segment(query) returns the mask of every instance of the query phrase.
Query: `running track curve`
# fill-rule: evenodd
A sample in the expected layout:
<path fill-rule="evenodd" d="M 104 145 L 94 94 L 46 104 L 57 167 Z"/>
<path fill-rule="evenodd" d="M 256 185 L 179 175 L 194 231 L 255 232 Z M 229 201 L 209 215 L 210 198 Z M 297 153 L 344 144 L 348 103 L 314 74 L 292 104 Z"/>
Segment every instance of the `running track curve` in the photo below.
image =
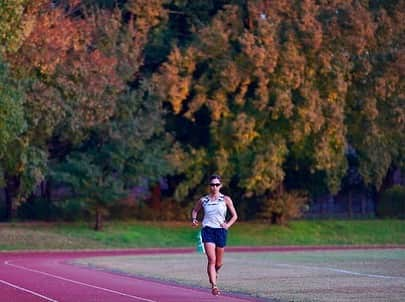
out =
<path fill-rule="evenodd" d="M 88 251 L 30 252 L 0 252 L 0 302 L 41 302 L 45 301 L 56 302 L 160 302 L 206 302 L 210 301 L 223 302 L 234 302 L 263 301 L 251 297 L 225 293 L 218 297 L 212 296 L 209 290 L 183 286 L 130 276 L 112 272 L 102 271 L 70 264 L 72 260 L 79 258 L 101 256 L 107 256 L 176 253 L 192 253 L 195 249 L 187 248 L 178 248 L 174 249 L 146 249 L 124 250 Z M 256 251 L 291 251 L 321 249 L 336 249 L 336 247 L 258 247 L 254 248 L 246 247 L 235 248 L 229 247 L 227 251 L 241 252 Z M 365 248 L 353 246 L 349 248 Z"/>

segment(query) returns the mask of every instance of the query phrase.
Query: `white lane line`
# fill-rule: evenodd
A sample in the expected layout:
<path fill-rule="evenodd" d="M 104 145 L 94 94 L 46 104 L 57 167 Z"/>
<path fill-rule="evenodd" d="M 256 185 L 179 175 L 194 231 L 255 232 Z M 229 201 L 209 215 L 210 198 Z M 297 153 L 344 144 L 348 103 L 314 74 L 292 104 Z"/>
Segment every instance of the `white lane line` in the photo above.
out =
<path fill-rule="evenodd" d="M 39 297 L 47 301 L 54 302 L 58 302 L 58 301 L 42 295 L 38 293 L 27 289 L 16 285 L 0 279 L 0 283 L 2 283 L 9 286 L 14 288 L 28 293 Z"/>
<path fill-rule="evenodd" d="M 14 264 L 13 264 L 9 261 L 5 261 L 4 264 L 10 266 L 23 270 L 32 272 L 44 275 L 58 279 L 76 284 L 104 291 L 131 298 L 142 301 L 149 302 L 157 302 L 157 301 L 144 298 L 137 296 L 131 295 L 117 291 L 110 289 L 97 286 L 78 281 L 66 278 L 56 275 L 37 270 Z"/>
<path fill-rule="evenodd" d="M 392 279 L 396 279 L 405 280 L 405 278 L 400 276 L 390 276 L 377 274 L 373 274 L 361 273 L 353 271 L 346 270 L 333 268 L 328 267 L 308 266 L 301 265 L 281 264 L 276 264 L 276 266 L 285 267 L 293 267 L 291 268 L 298 267 L 310 269 L 325 270 L 327 270 L 345 274 L 355 275 L 368 277 L 373 278 Z"/>
<path fill-rule="evenodd" d="M 403 279 L 402 277 L 390 276 L 375 274 L 370 274 L 355 272 L 346 270 L 331 268 L 326 268 L 328 269 L 336 272 L 348 274 L 355 275 L 364 276 L 372 278 L 376 278 L 391 279 Z"/>

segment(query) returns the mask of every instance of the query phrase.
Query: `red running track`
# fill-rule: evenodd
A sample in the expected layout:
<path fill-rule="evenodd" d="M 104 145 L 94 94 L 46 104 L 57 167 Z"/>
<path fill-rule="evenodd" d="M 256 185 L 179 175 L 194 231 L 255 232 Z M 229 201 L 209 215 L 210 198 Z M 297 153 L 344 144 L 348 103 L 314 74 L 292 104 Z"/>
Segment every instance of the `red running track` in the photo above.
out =
<path fill-rule="evenodd" d="M 222 294 L 218 297 L 212 296 L 209 289 L 201 289 L 183 286 L 124 275 L 106 271 L 102 271 L 70 264 L 69 261 L 78 258 L 98 256 L 130 255 L 160 253 L 191 253 L 194 249 L 148 249 L 144 250 L 96 251 L 64 252 L 12 252 L 0 253 L 0 302 L 41 302 L 46 301 L 57 302 L 104 302 L 108 301 L 115 302 L 167 302 L 214 301 L 229 302 L 258 301 L 258 299 L 243 296 Z"/>
<path fill-rule="evenodd" d="M 255 298 L 239 295 L 223 294 L 218 297 L 212 296 L 209 289 L 201 289 L 177 285 L 105 271 L 98 270 L 69 264 L 70 260 L 77 258 L 100 256 L 134 255 L 147 254 L 177 253 L 190 253 L 194 250 L 190 248 L 178 249 L 152 249 L 130 250 L 90 251 L 62 252 L 0 252 L 0 302 L 40 302 L 44 301 L 59 302 L 155 302 L 198 302 L 213 301 L 230 302 L 263 301 Z M 278 251 L 333 250 L 340 249 L 389 248 L 401 246 L 366 247 L 362 246 L 318 247 L 311 246 L 309 247 L 255 247 L 227 248 L 227 251 L 241 252 Z"/>

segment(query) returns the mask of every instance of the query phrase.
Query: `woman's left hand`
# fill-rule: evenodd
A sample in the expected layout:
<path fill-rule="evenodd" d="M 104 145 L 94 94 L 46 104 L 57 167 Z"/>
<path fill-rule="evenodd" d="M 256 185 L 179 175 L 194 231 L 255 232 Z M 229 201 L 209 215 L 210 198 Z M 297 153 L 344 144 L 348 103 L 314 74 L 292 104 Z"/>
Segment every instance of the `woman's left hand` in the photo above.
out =
<path fill-rule="evenodd" d="M 227 223 L 225 222 L 224 222 L 220 224 L 222 228 L 225 228 L 223 229 L 228 230 L 229 227 Z"/>

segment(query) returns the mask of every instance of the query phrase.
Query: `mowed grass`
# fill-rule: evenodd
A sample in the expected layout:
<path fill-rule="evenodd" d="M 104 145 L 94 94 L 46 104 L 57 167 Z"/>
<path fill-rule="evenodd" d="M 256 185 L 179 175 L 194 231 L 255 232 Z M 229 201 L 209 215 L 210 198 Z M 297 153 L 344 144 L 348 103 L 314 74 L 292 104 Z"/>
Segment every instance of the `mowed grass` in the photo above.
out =
<path fill-rule="evenodd" d="M 262 224 L 245 225 L 243 224 L 236 225 L 232 231 L 235 235 L 231 235 L 230 242 L 234 245 L 243 245 L 243 242 L 249 242 L 252 237 L 255 240 L 249 244 L 253 245 L 261 245 L 263 241 L 265 245 L 340 245 L 369 244 L 405 244 L 405 220 L 300 220 L 291 222 L 288 226 L 270 226 Z"/>
<path fill-rule="evenodd" d="M 102 231 L 95 231 L 86 223 L 0 223 L 0 250 L 32 250 L 55 249 L 105 249 L 128 248 L 165 247 L 190 247 L 195 246 L 198 229 L 193 229 L 188 222 L 168 222 L 115 221 L 106 223 Z M 262 222 L 239 222 L 230 229 L 228 240 L 229 246 L 257 246 L 280 245 L 374 245 L 405 244 L 405 220 L 300 220 L 290 222 L 289 226 L 280 226 L 272 225 Z"/>

